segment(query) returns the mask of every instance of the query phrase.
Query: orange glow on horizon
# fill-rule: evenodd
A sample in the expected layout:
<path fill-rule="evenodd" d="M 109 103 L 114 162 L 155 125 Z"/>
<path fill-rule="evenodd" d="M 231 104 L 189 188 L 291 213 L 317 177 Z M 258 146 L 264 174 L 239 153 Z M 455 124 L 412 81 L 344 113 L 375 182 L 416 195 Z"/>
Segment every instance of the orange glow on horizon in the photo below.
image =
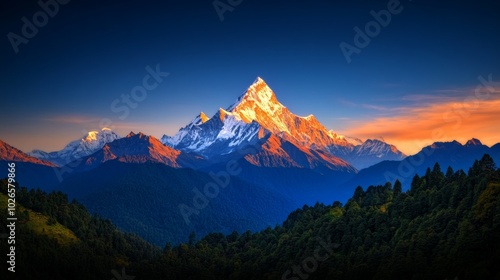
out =
<path fill-rule="evenodd" d="M 484 100 L 470 98 L 460 102 L 446 102 L 414 108 L 400 109 L 398 115 L 391 117 L 383 117 L 367 121 L 358 121 L 351 123 L 350 127 L 344 134 L 366 139 L 383 137 L 385 141 L 396 146 L 400 150 L 409 155 L 419 152 L 422 148 L 435 142 L 443 142 L 456 140 L 463 143 L 472 138 L 477 138 L 484 144 L 490 146 L 500 142 L 500 99 Z"/>

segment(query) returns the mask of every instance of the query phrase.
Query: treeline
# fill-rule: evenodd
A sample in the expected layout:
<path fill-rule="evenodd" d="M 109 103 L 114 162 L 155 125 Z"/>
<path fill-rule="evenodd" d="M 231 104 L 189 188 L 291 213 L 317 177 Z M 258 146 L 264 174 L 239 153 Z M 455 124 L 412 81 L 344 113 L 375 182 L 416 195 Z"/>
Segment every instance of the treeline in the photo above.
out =
<path fill-rule="evenodd" d="M 414 176 L 410 190 L 403 193 L 400 182 L 388 183 L 383 186 L 371 186 L 364 190 L 358 186 L 353 196 L 345 205 L 335 201 L 332 205 L 317 204 L 312 207 L 306 206 L 293 212 L 281 226 L 256 233 L 233 234 L 226 236 L 219 234 L 211 234 L 198 241 L 172 248 L 166 246 L 159 266 L 146 279 L 245 279 L 458 279 L 500 279 L 500 173 L 490 156 L 486 155 L 480 160 L 475 162 L 467 175 L 463 170 L 453 171 L 450 167 L 443 173 L 438 163 L 423 176 Z"/>
<path fill-rule="evenodd" d="M 168 244 L 161 251 L 132 235 L 121 233 L 110 222 L 91 215 L 77 202 L 69 202 L 64 194 L 58 192 L 47 194 L 39 191 L 22 189 L 18 192 L 19 203 L 30 209 L 46 214 L 73 231 L 80 240 L 77 244 L 64 247 L 49 237 L 36 234 L 20 226 L 20 251 L 19 271 L 25 274 L 21 279 L 39 279 L 41 274 L 55 279 L 113 279 L 112 269 L 126 279 L 123 273 L 138 280 L 145 279 L 366 279 L 500 279 L 500 172 L 490 156 L 486 155 L 480 160 L 476 161 L 467 173 L 461 170 L 455 171 L 449 167 L 444 173 L 438 163 L 423 176 L 414 176 L 409 191 L 403 191 L 400 182 L 388 183 L 383 186 L 358 187 L 344 206 L 339 202 L 306 206 L 291 213 L 283 225 L 253 233 L 249 232 L 228 234 L 212 233 L 199 239 L 193 234 L 189 235 L 189 243 L 173 247 Z M 1 182 L 1 191 L 5 193 L 5 181 Z"/>
<path fill-rule="evenodd" d="M 18 220 L 16 224 L 16 273 L 7 272 L 6 261 L 2 265 L 2 275 L 6 274 L 9 278 L 2 277 L 2 279 L 10 279 L 14 276 L 18 279 L 56 279 L 110 279 L 114 276 L 111 271 L 120 269 L 133 263 L 138 264 L 144 260 L 151 260 L 157 258 L 160 250 L 135 235 L 121 232 L 109 221 L 88 213 L 84 206 L 75 201 L 69 202 L 67 196 L 61 192 L 53 192 L 48 194 L 40 190 L 27 189 L 16 185 L 16 205 L 24 207 L 23 212 L 18 206 L 17 213 Z M 69 244 L 61 244 L 57 239 L 64 239 L 67 230 L 55 231 L 49 231 L 49 226 L 54 226 L 58 223 L 64 230 L 64 227 L 72 231 L 78 240 Z M 30 226 L 30 220 L 34 219 L 33 215 L 29 215 L 28 209 L 48 217 L 47 223 L 37 230 Z M 0 239 L 0 250 L 4 260 L 9 246 L 6 239 Z M 6 207 L 2 206 L 5 210 L 0 211 L 0 221 L 3 234 L 7 215 Z M 7 180 L 0 180 L 0 193 L 7 194 Z"/>

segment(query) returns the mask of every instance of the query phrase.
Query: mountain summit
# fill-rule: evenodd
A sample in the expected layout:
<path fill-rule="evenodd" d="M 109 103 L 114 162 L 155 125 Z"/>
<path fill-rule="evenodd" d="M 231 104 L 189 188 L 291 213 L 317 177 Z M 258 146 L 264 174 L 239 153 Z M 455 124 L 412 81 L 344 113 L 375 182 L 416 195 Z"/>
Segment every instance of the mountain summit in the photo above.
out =
<path fill-rule="evenodd" d="M 264 80 L 259 77 L 255 81 L 239 99 L 231 106 L 226 110 L 232 113 L 236 119 L 249 123 L 254 120 L 263 127 L 273 133 L 278 134 L 285 139 L 295 144 L 315 149 L 322 148 L 326 148 L 333 145 L 348 146 L 352 145 L 348 141 L 335 135 L 326 129 L 312 114 L 306 117 L 298 116 L 294 114 L 286 107 L 280 103 L 272 89 L 268 86 Z"/>
<path fill-rule="evenodd" d="M 321 148 L 325 149 L 330 146 L 340 146 L 349 147 L 353 145 L 346 140 L 329 131 L 312 115 L 305 117 L 301 117 L 294 114 L 286 107 L 279 102 L 275 94 L 262 78 L 258 77 L 255 81 L 237 101 L 226 109 L 219 109 L 212 119 L 217 116 L 224 123 L 228 118 L 233 123 L 239 123 L 240 128 L 246 124 L 250 125 L 254 122 L 258 124 L 264 129 L 283 138 L 288 141 L 297 145 L 315 149 Z M 173 147 L 182 147 L 187 146 L 193 148 L 194 151 L 199 151 L 199 147 L 204 147 L 207 145 L 197 145 L 193 143 L 185 146 L 187 138 L 191 138 L 186 132 L 186 128 L 205 123 L 207 121 L 202 121 L 204 113 L 194 119 L 191 124 L 184 128 L 177 134 L 170 139 L 167 135 L 163 139 L 164 143 Z M 225 131 L 229 131 L 230 125 L 223 125 Z M 218 136 L 224 136 L 224 133 Z M 205 116 L 205 120 L 209 119 Z"/>
<path fill-rule="evenodd" d="M 225 109 L 220 108 L 210 119 L 203 113 L 195 117 L 191 123 L 181 129 L 177 134 L 172 137 L 164 135 L 161 141 L 168 146 L 188 152 L 198 153 L 210 159 L 218 156 L 232 153 L 241 149 L 245 146 L 252 145 L 260 147 L 268 139 L 269 135 L 273 135 L 303 150 L 322 151 L 327 155 L 344 159 L 353 159 L 362 168 L 386 159 L 403 159 L 404 155 L 392 146 L 384 142 L 377 143 L 378 147 L 373 147 L 373 142 L 369 143 L 370 149 L 364 146 L 361 153 L 356 147 L 362 145 L 362 141 L 357 145 L 352 144 L 347 137 L 338 135 L 332 131 L 327 130 L 313 115 L 303 117 L 295 115 L 285 106 L 279 102 L 274 92 L 262 78 L 258 77 L 253 84 L 230 106 Z M 328 159 L 329 167 L 331 162 L 338 162 L 338 159 Z M 371 150 L 378 155 L 370 154 Z"/>
<path fill-rule="evenodd" d="M 112 142 L 120 137 L 109 128 L 104 128 L 99 131 L 90 131 L 82 138 L 71 142 L 60 151 L 48 152 L 40 150 L 34 150 L 28 154 L 39 159 L 49 161 L 59 166 L 62 166 L 77 159 L 87 156 L 103 148 L 108 143 Z"/>
<path fill-rule="evenodd" d="M 39 159 L 29 155 L 14 147 L 0 140 L 0 161 L 4 161 L 25 162 L 41 165 L 53 167 L 55 166 L 53 163 Z"/>
<path fill-rule="evenodd" d="M 252 121 L 262 121 L 264 116 L 277 116 L 286 109 L 277 99 L 274 93 L 264 80 L 258 77 L 252 85 L 247 90 L 243 95 L 241 95 L 235 103 L 226 109 L 226 110 L 235 114 L 239 119 L 249 123 Z M 274 122 L 279 120 L 278 118 L 274 118 Z M 281 126 L 282 129 L 286 129 L 286 126 Z M 277 121 L 275 125 L 279 125 Z"/>
<path fill-rule="evenodd" d="M 177 168 L 187 166 L 191 167 L 192 164 L 202 165 L 196 157 L 192 155 L 186 155 L 180 151 L 176 150 L 164 145 L 155 137 L 146 135 L 140 132 L 138 133 L 130 132 L 127 136 L 105 144 L 102 149 L 88 156 L 82 158 L 83 165 L 81 169 L 92 169 L 107 161 L 116 161 L 128 163 L 142 163 L 151 162 L 162 163 L 169 166 Z"/>

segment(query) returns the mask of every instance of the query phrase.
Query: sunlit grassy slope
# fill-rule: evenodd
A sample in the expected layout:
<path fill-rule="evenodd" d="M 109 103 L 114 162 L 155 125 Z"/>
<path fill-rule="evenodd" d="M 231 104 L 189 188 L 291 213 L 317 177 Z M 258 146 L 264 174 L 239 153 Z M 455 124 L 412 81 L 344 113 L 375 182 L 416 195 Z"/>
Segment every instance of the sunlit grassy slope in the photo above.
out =
<path fill-rule="evenodd" d="M 52 225 L 48 225 L 49 216 L 44 215 L 25 208 L 17 203 L 17 210 L 16 214 L 19 215 L 23 211 L 27 210 L 29 214 L 29 221 L 26 222 L 26 226 L 38 234 L 42 234 L 57 240 L 58 243 L 62 245 L 69 245 L 80 241 L 71 230 L 64 226 L 56 222 Z M 0 209 L 7 209 L 7 205 L 8 197 L 4 194 L 0 193 Z M 18 220 L 17 223 L 24 223 L 25 221 Z"/>

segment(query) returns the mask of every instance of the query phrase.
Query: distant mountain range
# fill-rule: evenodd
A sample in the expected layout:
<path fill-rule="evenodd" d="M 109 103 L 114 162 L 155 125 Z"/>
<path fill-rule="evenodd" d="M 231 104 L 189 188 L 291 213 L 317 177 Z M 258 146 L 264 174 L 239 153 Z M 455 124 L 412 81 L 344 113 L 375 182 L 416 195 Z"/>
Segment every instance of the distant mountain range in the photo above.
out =
<path fill-rule="evenodd" d="M 159 246 L 163 246 L 168 242 L 175 244 L 187 241 L 187 236 L 193 231 L 198 236 L 203 236 L 211 232 L 221 232 L 228 234 L 235 230 L 241 232 L 248 230 L 254 231 L 273 226 L 285 219 L 290 209 L 294 209 L 298 206 L 290 199 L 277 192 L 258 185 L 253 185 L 233 176 L 223 178 L 228 185 L 224 187 L 220 186 L 206 190 L 207 184 L 218 184 L 209 173 L 186 168 L 173 168 L 157 162 L 129 163 L 112 160 L 86 172 L 77 172 L 63 181 L 58 188 L 84 204 L 91 212 L 112 220 L 118 227 L 137 234 Z"/>
<path fill-rule="evenodd" d="M 27 186 L 33 188 L 55 188 L 59 183 L 57 176 L 53 169 L 58 167 L 54 163 L 36 158 L 27 154 L 16 148 L 0 140 L 0 165 L 7 167 L 7 163 L 14 162 L 15 164 L 15 175 L 14 180 L 23 186 Z"/>
<path fill-rule="evenodd" d="M 61 151 L 47 152 L 40 150 L 33 150 L 28 154 L 39 159 L 49 161 L 59 166 L 65 165 L 73 161 L 92 154 L 103 148 L 105 144 L 109 143 L 120 138 L 116 133 L 107 128 L 104 128 L 100 131 L 92 131 L 87 134 L 85 138 L 75 140 L 66 145 Z"/>
<path fill-rule="evenodd" d="M 240 151 L 246 146 L 251 145 L 260 147 L 265 143 L 270 146 L 269 142 L 260 142 L 258 140 L 268 136 L 275 147 L 283 144 L 296 146 L 300 151 L 296 157 L 301 157 L 304 153 L 309 154 L 308 159 L 312 162 L 309 166 L 317 167 L 321 165 L 330 169 L 345 168 L 349 169 L 346 162 L 358 169 L 369 166 L 384 160 L 397 160 L 402 159 L 406 156 L 395 147 L 379 140 L 369 140 L 365 142 L 358 139 L 356 146 L 345 137 L 328 130 L 312 115 L 301 117 L 294 114 L 278 101 L 275 94 L 265 81 L 259 77 L 236 102 L 226 109 L 221 108 L 210 118 L 202 112 L 190 123 L 173 136 L 164 135 L 161 140 L 164 144 L 179 150 L 201 154 L 207 158 L 217 160 L 221 155 L 225 155 Z M 309 167 L 299 163 L 295 158 L 281 149 L 267 149 L 266 155 L 268 159 L 272 156 L 282 158 L 279 160 L 267 160 L 266 166 L 281 167 L 292 166 Z M 323 151 L 321 158 L 328 163 L 322 162 L 310 156 L 311 151 Z M 263 164 L 263 161 L 253 159 L 254 163 Z M 270 133 L 274 137 L 269 137 Z"/>
<path fill-rule="evenodd" d="M 467 172 L 470 167 L 470 163 L 481 158 L 484 154 L 488 154 L 493 158 L 495 162 L 500 162 L 500 142 L 490 147 L 484 145 L 477 139 L 472 138 L 463 145 L 457 141 L 447 142 L 436 142 L 431 145 L 425 147 L 419 152 L 400 161 L 384 161 L 362 170 L 348 181 L 344 183 L 344 187 L 347 186 L 359 185 L 365 187 L 372 185 L 383 184 L 388 181 L 393 182 L 396 180 L 400 180 L 404 188 L 408 189 L 415 174 L 424 175 L 428 168 L 432 169 L 435 164 L 439 163 L 441 169 L 445 172 L 448 167 L 452 167 L 455 171 L 461 169 Z"/>
<path fill-rule="evenodd" d="M 136 134 L 132 132 L 125 137 L 106 144 L 94 153 L 79 159 L 82 163 L 77 167 L 84 170 L 92 169 L 107 161 L 116 161 L 130 163 L 144 163 L 149 162 L 160 163 L 174 168 L 202 166 L 206 164 L 201 156 L 185 153 L 163 145 L 157 138 L 140 133 Z"/>
<path fill-rule="evenodd" d="M 316 169 L 342 170 L 353 173 L 358 169 L 364 168 L 385 160 L 401 160 L 406 156 L 394 146 L 376 139 L 364 141 L 356 138 L 342 136 L 326 128 L 312 115 L 301 117 L 294 114 L 278 101 L 275 94 L 261 78 L 257 79 L 237 101 L 225 110 L 221 108 L 210 118 L 202 112 L 172 137 L 164 135 L 161 140 L 163 144 L 176 150 L 186 154 L 194 154 L 205 159 L 210 164 L 244 156 L 252 164 L 269 167 L 294 167 Z M 60 151 L 48 152 L 37 150 L 30 151 L 29 155 L 62 166 L 98 152 L 108 144 L 120 138 L 117 134 L 105 128 L 100 131 L 91 131 L 84 138 L 73 141 Z M 126 146 L 134 144 L 123 141 L 120 145 L 121 161 L 128 160 Z M 176 162 L 171 160 L 165 164 L 174 167 L 182 167 Z M 248 155 L 243 152 L 250 147 L 253 153 Z M 133 159 L 128 158 L 133 161 L 137 160 L 137 153 Z M 103 151 L 103 157 L 107 152 Z"/>
<path fill-rule="evenodd" d="M 17 178 L 21 185 L 48 190 L 61 190 L 80 200 L 92 211 L 112 220 L 124 230 L 135 232 L 161 246 L 168 242 L 182 242 L 188 230 L 200 235 L 215 231 L 225 232 L 262 229 L 282 222 L 288 213 L 305 204 L 312 205 L 318 201 L 328 203 L 335 200 L 344 201 L 351 196 L 358 184 L 365 187 L 399 179 L 407 188 L 415 174 L 423 174 L 437 162 L 444 168 L 468 170 L 470 163 L 488 153 L 500 163 L 500 143 L 490 148 L 473 138 L 464 145 L 457 142 L 435 143 L 416 154 L 408 157 L 394 146 L 377 139 L 362 140 L 337 134 L 327 129 L 312 115 L 301 117 L 294 114 L 278 101 L 275 94 L 263 80 L 259 78 L 233 104 L 225 109 L 219 108 L 211 118 L 202 112 L 173 136 L 165 135 L 160 139 L 140 133 L 130 133 L 122 138 L 108 129 L 89 132 L 84 138 L 73 141 L 60 151 L 48 152 L 34 150 L 28 154 L 0 141 L 0 162 L 15 161 L 18 167 Z M 224 177 L 230 182 L 216 191 L 213 185 L 221 181 L 217 174 L 228 174 L 229 164 L 239 171 Z M 189 213 L 189 224 L 184 218 Z"/>
<path fill-rule="evenodd" d="M 35 157 L 25 153 L 22 151 L 0 140 L 0 160 L 7 161 L 20 162 L 31 163 L 51 167 L 56 166 L 54 163 L 41 159 Z"/>

